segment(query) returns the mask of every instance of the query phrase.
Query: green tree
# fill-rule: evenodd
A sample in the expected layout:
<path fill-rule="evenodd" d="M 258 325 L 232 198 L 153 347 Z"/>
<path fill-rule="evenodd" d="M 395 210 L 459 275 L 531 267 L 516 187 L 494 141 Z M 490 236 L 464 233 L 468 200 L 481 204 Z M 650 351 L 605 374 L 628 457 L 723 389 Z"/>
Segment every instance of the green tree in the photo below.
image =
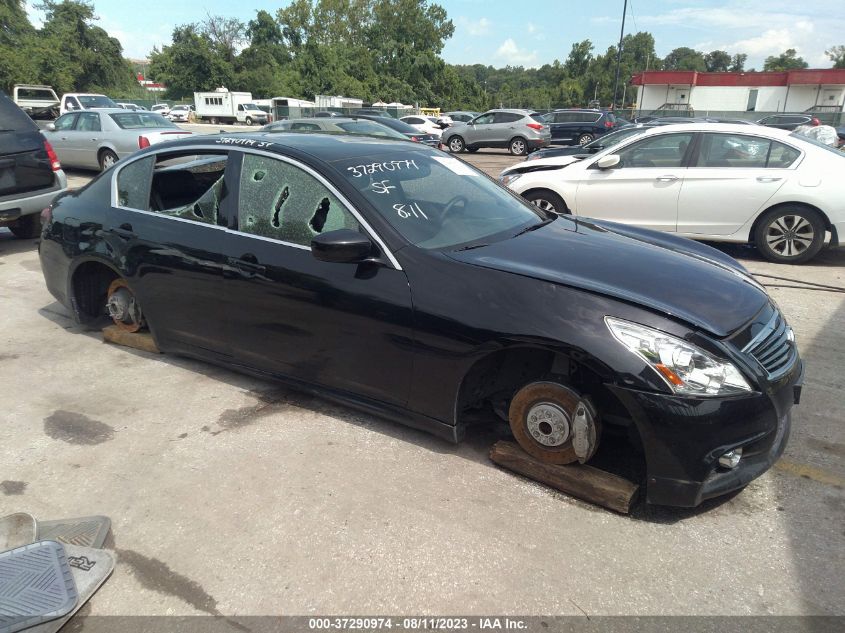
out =
<path fill-rule="evenodd" d="M 0 89 L 11 91 L 13 84 L 26 82 L 35 73 L 31 58 L 27 51 L 34 43 L 35 30 L 28 20 L 22 0 L 0 0 Z"/>
<path fill-rule="evenodd" d="M 833 46 L 829 49 L 825 51 L 825 53 L 833 63 L 833 68 L 845 68 L 845 45 L 836 45 L 838 46 Z"/>
<path fill-rule="evenodd" d="M 731 59 L 731 63 L 728 70 L 732 72 L 743 72 L 745 69 L 745 64 L 747 60 L 747 54 L 735 54 Z"/>
<path fill-rule="evenodd" d="M 234 77 L 234 68 L 216 51 L 210 38 L 199 30 L 194 23 L 175 27 L 172 37 L 172 43 L 161 50 L 154 48 L 150 55 L 150 75 L 168 86 L 167 97 L 173 99 L 179 99 L 191 96 L 196 91 L 208 91 L 220 86 L 226 86 L 236 90 L 231 84 Z"/>
<path fill-rule="evenodd" d="M 719 50 L 708 52 L 704 57 L 707 72 L 725 72 L 729 70 L 733 58 L 729 53 Z"/>
<path fill-rule="evenodd" d="M 708 70 L 704 55 L 700 52 L 687 47 L 681 47 L 673 50 L 664 58 L 663 63 L 664 70 L 683 70 L 704 71 Z"/>
<path fill-rule="evenodd" d="M 807 68 L 808 64 L 804 59 L 798 56 L 795 49 L 790 48 L 778 56 L 770 56 L 765 59 L 764 66 L 764 71 L 782 71 Z"/>

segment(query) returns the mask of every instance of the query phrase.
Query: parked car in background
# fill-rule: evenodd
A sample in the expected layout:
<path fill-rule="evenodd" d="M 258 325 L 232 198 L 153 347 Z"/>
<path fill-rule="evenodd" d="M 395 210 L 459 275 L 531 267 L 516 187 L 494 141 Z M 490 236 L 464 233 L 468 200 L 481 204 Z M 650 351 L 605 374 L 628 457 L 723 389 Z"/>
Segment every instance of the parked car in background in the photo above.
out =
<path fill-rule="evenodd" d="M 165 118 L 175 122 L 187 122 L 194 108 L 190 105 L 183 104 L 174 106 L 171 108 Z"/>
<path fill-rule="evenodd" d="M 449 112 L 444 115 L 450 117 L 454 123 L 466 123 L 480 115 L 480 112 L 466 111 L 455 111 L 453 112 Z"/>
<path fill-rule="evenodd" d="M 363 115 L 385 117 L 390 118 L 394 118 L 388 113 L 384 110 L 374 109 L 356 109 L 353 114 L 356 115 Z"/>
<path fill-rule="evenodd" d="M 839 139 L 839 147 L 845 147 L 845 125 L 836 128 L 837 135 Z"/>
<path fill-rule="evenodd" d="M 69 112 L 93 109 L 114 108 L 118 108 L 117 104 L 105 95 L 90 93 L 67 93 L 62 96 L 60 107 L 60 114 L 65 114 Z"/>
<path fill-rule="evenodd" d="M 147 111 L 147 108 L 138 105 L 133 103 L 123 102 L 117 102 L 116 105 L 121 108 L 126 110 L 135 111 Z"/>
<path fill-rule="evenodd" d="M 641 228 L 660 230 L 699 240 L 750 243 L 769 261 L 794 264 L 810 261 L 825 245 L 827 231 L 831 234 L 830 246 L 838 246 L 845 237 L 845 155 L 839 151 L 789 131 L 731 124 L 684 124 L 652 127 L 590 157 L 561 166 L 556 158 L 533 162 L 531 172 L 505 175 L 502 180 L 509 188 L 545 210 L 620 222 Z"/>
<path fill-rule="evenodd" d="M 785 130 L 793 130 L 801 125 L 808 125 L 819 124 L 812 121 L 819 121 L 811 115 L 799 113 L 793 114 L 778 114 L 765 117 L 757 121 L 758 124 L 769 127 Z"/>
<path fill-rule="evenodd" d="M 514 109 L 496 109 L 487 112 L 465 123 L 457 123 L 445 130 L 442 136 L 443 143 L 454 153 L 466 151 L 473 152 L 482 147 L 507 148 L 513 155 L 524 155 L 532 151 L 549 145 L 551 137 L 549 127 L 541 115 L 537 115 L 528 110 Z"/>
<path fill-rule="evenodd" d="M 148 329 L 158 349 L 260 374 L 457 442 L 480 412 L 502 411 L 520 447 L 544 463 L 589 462 L 607 436 L 636 437 L 647 468 L 642 490 L 650 503 L 687 506 L 739 489 L 768 469 L 781 456 L 789 436 L 791 410 L 801 393 L 803 365 L 790 328 L 764 289 L 733 259 L 706 245 L 621 225 L 554 216 L 511 196 L 474 167 L 423 145 L 318 134 L 286 134 L 267 144 L 267 133 L 189 139 L 150 148 L 119 164 L 76 195 L 59 197 L 47 216 L 39 252 L 46 288 L 80 324 L 100 328 L 106 316 L 122 330 Z"/>
<path fill-rule="evenodd" d="M 404 122 L 394 118 L 375 115 L 354 115 L 354 118 L 371 120 L 379 123 L 401 133 L 409 139 L 415 142 L 419 142 L 436 148 L 440 148 L 441 138 L 439 135 L 421 132 Z"/>
<path fill-rule="evenodd" d="M 165 103 L 159 103 L 151 106 L 150 111 L 166 116 L 170 111 L 170 106 Z"/>
<path fill-rule="evenodd" d="M 614 113 L 604 110 L 584 109 L 568 109 L 564 110 L 557 110 L 543 115 L 551 130 L 551 144 L 573 145 L 571 144 L 584 145 L 592 141 L 596 138 L 612 130 L 617 122 Z"/>
<path fill-rule="evenodd" d="M 191 135 L 190 131 L 181 129 L 157 113 L 149 112 L 130 112 L 120 109 L 108 109 L 89 112 L 67 113 L 46 127 L 45 136 L 53 146 L 60 160 L 69 167 L 106 170 L 120 159 L 130 155 L 138 150 L 163 141 Z"/>
<path fill-rule="evenodd" d="M 271 132 L 322 132 L 364 135 L 407 141 L 407 136 L 377 121 L 352 117 L 312 117 L 306 118 L 290 119 L 274 122 L 262 127 L 260 131 Z"/>
<path fill-rule="evenodd" d="M 415 128 L 417 130 L 423 133 L 437 135 L 439 138 L 442 134 L 443 128 L 436 124 L 432 118 L 416 115 L 411 115 L 400 118 L 400 120 Z"/>
<path fill-rule="evenodd" d="M 600 137 L 585 145 L 563 146 L 550 146 L 533 152 L 526 157 L 525 162 L 555 157 L 570 156 L 578 156 L 583 157 L 591 155 L 613 146 L 634 135 L 639 134 L 646 130 L 650 126 L 634 124 L 622 127 Z M 518 163 L 504 171 L 519 169 L 525 163 Z"/>
<path fill-rule="evenodd" d="M 51 86 L 41 85 L 17 84 L 13 86 L 12 100 L 33 119 L 55 119 L 59 114 L 60 100 Z"/>
<path fill-rule="evenodd" d="M 17 238 L 36 238 L 40 233 L 41 225 L 40 212 L 52 203 L 53 197 L 67 189 L 67 181 L 59 160 L 49 142 L 45 140 L 34 121 L 4 93 L 0 91 L 0 226 L 7 226 Z"/>
<path fill-rule="evenodd" d="M 319 111 L 314 114 L 314 116 L 319 118 L 345 116 L 341 114 L 336 112 L 330 111 Z"/>

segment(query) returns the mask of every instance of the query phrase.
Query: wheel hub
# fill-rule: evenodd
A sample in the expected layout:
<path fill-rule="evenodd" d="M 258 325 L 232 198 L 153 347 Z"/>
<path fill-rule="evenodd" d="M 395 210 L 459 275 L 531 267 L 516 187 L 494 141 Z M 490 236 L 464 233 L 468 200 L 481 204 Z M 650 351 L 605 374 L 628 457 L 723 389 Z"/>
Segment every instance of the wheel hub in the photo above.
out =
<path fill-rule="evenodd" d="M 543 446 L 553 447 L 562 446 L 570 437 L 570 419 L 564 410 L 555 404 L 546 402 L 533 405 L 527 414 L 527 428 L 532 437 Z"/>
<path fill-rule="evenodd" d="M 139 305 L 131 291 L 126 286 L 118 286 L 109 293 L 106 304 L 107 312 L 114 322 L 117 325 L 122 329 L 133 332 L 139 330 L 143 324 L 143 316 Z"/>
<path fill-rule="evenodd" d="M 804 251 L 812 244 L 814 237 L 814 231 L 812 225 L 804 217 L 793 215 L 786 215 L 774 220 L 768 227 L 766 239 L 770 248 L 778 254 L 790 256 L 796 255 Z"/>

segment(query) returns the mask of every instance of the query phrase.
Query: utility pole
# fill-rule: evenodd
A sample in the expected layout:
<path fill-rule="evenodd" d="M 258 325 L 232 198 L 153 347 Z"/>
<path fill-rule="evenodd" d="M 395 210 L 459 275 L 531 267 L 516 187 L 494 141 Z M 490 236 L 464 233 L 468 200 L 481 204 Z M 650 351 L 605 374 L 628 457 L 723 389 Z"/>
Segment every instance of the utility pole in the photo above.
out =
<path fill-rule="evenodd" d="M 613 102 L 610 109 L 615 109 L 618 90 L 618 84 L 620 71 L 623 37 L 624 36 L 625 20 L 627 9 L 627 0 L 624 0 L 622 22 L 618 47 L 616 65 L 616 69 L 614 85 L 614 91 Z"/>

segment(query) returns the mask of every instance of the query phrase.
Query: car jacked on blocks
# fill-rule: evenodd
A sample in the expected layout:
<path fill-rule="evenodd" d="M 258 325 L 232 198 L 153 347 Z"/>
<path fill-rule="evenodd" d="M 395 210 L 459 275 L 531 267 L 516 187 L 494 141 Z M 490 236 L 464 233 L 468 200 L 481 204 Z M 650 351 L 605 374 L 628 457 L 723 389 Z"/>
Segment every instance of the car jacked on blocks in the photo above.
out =
<path fill-rule="evenodd" d="M 255 133 L 190 139 L 156 145 L 127 158 L 80 190 L 63 194 L 46 214 L 39 255 L 48 289 L 81 323 L 98 324 L 108 316 L 125 330 L 147 327 L 161 350 L 195 357 L 282 381 L 457 442 L 480 409 L 502 412 L 524 450 L 547 463 L 588 462 L 606 433 L 617 429 L 639 438 L 647 468 L 647 499 L 653 503 L 686 506 L 740 488 L 769 468 L 783 451 L 789 432 L 791 407 L 799 398 L 803 369 L 791 330 L 762 287 L 733 259 L 707 246 L 665 234 L 610 223 L 553 215 L 523 201 L 462 161 L 418 143 L 365 137 Z"/>

